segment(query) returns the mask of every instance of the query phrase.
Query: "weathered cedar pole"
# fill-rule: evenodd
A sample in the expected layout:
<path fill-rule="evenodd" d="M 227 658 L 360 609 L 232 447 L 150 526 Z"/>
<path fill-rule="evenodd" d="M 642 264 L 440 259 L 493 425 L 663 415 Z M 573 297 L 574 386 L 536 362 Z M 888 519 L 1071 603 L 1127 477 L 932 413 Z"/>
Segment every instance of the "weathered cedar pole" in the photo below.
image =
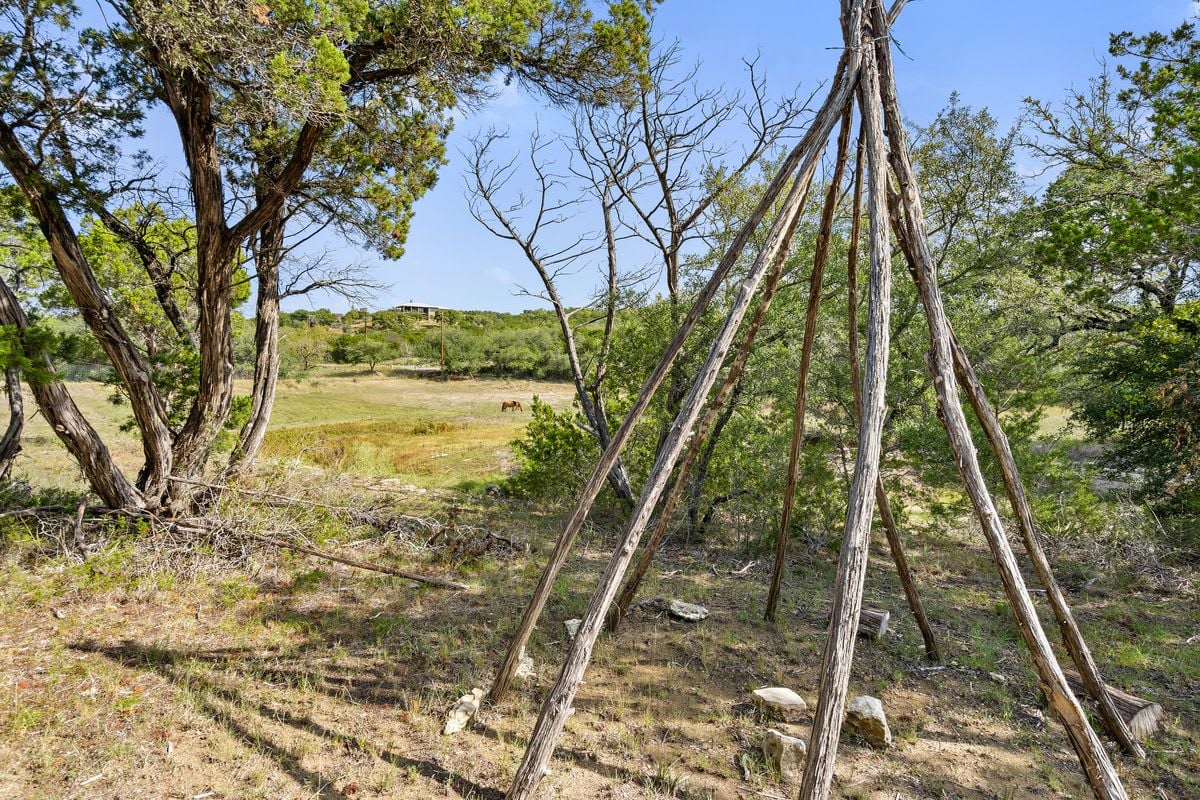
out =
<path fill-rule="evenodd" d="M 777 534 L 774 562 L 764 616 L 767 621 L 775 621 L 781 590 L 781 582 L 786 557 L 787 543 L 799 471 L 799 457 L 805 429 L 807 381 L 816 334 L 824 274 L 828 259 L 832 228 L 848 154 L 852 109 L 848 107 L 843 117 L 838 137 L 834 170 L 827 189 L 814 248 L 814 259 L 810 278 L 803 340 L 795 394 L 792 433 L 789 450 L 789 458 L 779 526 Z"/>
<path fill-rule="evenodd" d="M 1017 521 L 1027 554 L 1046 593 L 1066 647 L 1078 669 L 1087 692 L 1096 701 L 1107 728 L 1128 753 L 1141 760 L 1146 754 L 1115 705 L 1094 659 L 1080 631 L 1036 534 L 1031 509 L 1008 440 L 976 374 L 965 353 L 955 338 L 951 337 L 951 346 L 956 374 L 974 411 L 982 426 L 1001 471 L 1009 500 Z"/>
<path fill-rule="evenodd" d="M 813 126 L 787 156 L 779 171 L 768 185 L 762 198 L 738 234 L 683 321 L 654 370 L 644 383 L 634 403 L 601 456 L 564 527 L 493 681 L 489 694 L 490 702 L 499 702 L 507 692 L 526 646 L 555 581 L 566 559 L 570 549 L 611 469 L 619 456 L 634 426 L 638 423 L 697 322 L 731 271 L 748 241 L 810 150 L 825 141 L 817 138 L 817 128 Z M 849 59 L 844 54 L 838 65 L 834 94 L 848 96 L 857 77 L 857 60 L 848 68 Z M 825 127 L 824 137 L 828 136 L 829 128 Z"/>
<path fill-rule="evenodd" d="M 921 203 L 896 94 L 887 25 L 880 7 L 871 7 L 872 24 L 878 32 L 875 42 L 892 163 L 900 187 L 905 233 L 914 253 L 918 289 L 925 309 L 931 340 L 930 361 L 939 402 L 940 416 L 965 485 L 991 549 L 1005 590 L 1036 668 L 1047 702 L 1061 720 L 1097 799 L 1107 800 L 1128 798 L 1124 788 L 1108 756 L 1071 691 L 1044 632 L 982 474 L 961 403 L 958 398 L 952 351 L 952 332 L 942 303 L 935 265 L 930 252 Z"/>
<path fill-rule="evenodd" d="M 659 451 L 639 501 L 612 556 L 601 577 L 558 676 L 542 707 L 526 752 L 507 795 L 508 800 L 527 800 L 533 797 L 568 717 L 573 713 L 572 702 L 581 683 L 597 637 L 646 524 L 680 455 L 686 436 L 692 431 L 701 409 L 768 266 L 773 264 L 780 251 L 786 249 L 798 224 L 802 202 L 833 127 L 851 97 L 858 71 L 858 54 L 850 52 L 848 69 L 840 76 L 804 139 L 804 162 L 756 260 L 741 284 L 724 322 Z M 863 0 L 856 0 L 855 7 L 860 10 Z"/>
<path fill-rule="evenodd" d="M 870 222 L 871 275 L 865 375 L 856 460 L 849 496 L 830 621 L 823 657 L 820 686 L 799 798 L 823 800 L 829 796 L 847 692 L 869 556 L 869 543 L 881 447 L 890 338 L 891 270 L 886 191 L 887 170 L 878 87 L 878 72 L 867 31 L 853 24 L 847 28 L 854 41 L 863 43 L 859 98 L 868 170 L 868 207 Z"/>
<path fill-rule="evenodd" d="M 701 420 L 690 439 L 687 451 L 677 470 L 677 476 L 665 500 L 660 507 L 657 521 L 640 557 L 609 614 L 606 625 L 609 632 L 615 632 L 626 614 L 643 580 L 672 521 L 675 510 L 685 491 L 688 478 L 725 404 L 743 375 L 745 366 L 777 289 L 786 259 L 787 251 L 782 249 L 775 260 L 762 296 L 737 352 L 717 393 L 709 403 Z M 802 216 L 807 196 L 799 209 Z"/>
<path fill-rule="evenodd" d="M 941 655 L 909 567 L 902 540 L 880 474 L 875 487 L 876 505 L 879 511 L 886 538 L 905 596 L 922 636 L 927 659 L 939 662 Z M 863 144 L 860 132 L 856 157 L 851 230 L 847 259 L 848 293 L 848 345 L 850 376 L 856 417 L 861 416 L 861 390 L 859 373 L 857 316 L 858 296 L 857 284 L 859 231 L 861 216 L 862 162 Z"/>

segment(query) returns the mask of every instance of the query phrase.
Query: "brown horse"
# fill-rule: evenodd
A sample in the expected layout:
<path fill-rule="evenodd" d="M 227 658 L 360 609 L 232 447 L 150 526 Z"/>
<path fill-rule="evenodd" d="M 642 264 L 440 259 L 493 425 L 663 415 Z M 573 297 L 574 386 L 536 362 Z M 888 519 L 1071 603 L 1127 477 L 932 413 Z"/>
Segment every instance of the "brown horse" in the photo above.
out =
<path fill-rule="evenodd" d="M 519 401 L 513 400 L 502 401 L 501 410 L 503 412 L 510 410 L 517 411 L 523 411 L 522 405 Z"/>

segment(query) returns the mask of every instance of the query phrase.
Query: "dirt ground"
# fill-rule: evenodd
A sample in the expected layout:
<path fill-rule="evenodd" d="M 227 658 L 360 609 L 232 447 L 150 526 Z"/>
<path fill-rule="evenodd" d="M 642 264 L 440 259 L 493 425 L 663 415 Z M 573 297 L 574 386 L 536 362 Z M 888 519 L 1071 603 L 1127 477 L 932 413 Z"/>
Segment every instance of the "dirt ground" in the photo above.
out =
<path fill-rule="evenodd" d="M 435 491 L 413 493 L 386 482 L 373 487 L 372 503 L 441 520 L 456 506 L 463 536 L 492 532 L 532 547 L 528 553 L 505 546 L 464 562 L 413 549 L 400 538 L 351 528 L 337 546 L 364 558 L 462 578 L 472 589 L 458 593 L 270 550 L 255 550 L 243 569 L 199 568 L 192 575 L 141 566 L 134 547 L 117 539 L 87 560 L 39 556 L 30 542 L 9 546 L 0 587 L 0 798 L 502 798 L 565 647 L 564 620 L 581 615 L 615 534 L 602 523 L 585 533 L 530 645 L 537 676 L 457 736 L 440 735 L 447 708 L 472 686 L 485 686 L 537 577 L 564 509 L 533 511 L 503 499 Z M 703 602 L 712 616 L 695 625 L 638 610 L 616 635 L 603 637 L 540 796 L 546 798 L 773 798 L 794 796 L 763 763 L 758 742 L 766 725 L 747 702 L 749 690 L 766 685 L 787 685 L 814 703 L 835 553 L 800 545 L 788 569 L 782 618 L 774 625 L 760 619 L 769 562 L 701 546 L 669 550 L 641 594 Z M 884 640 L 857 644 L 851 691 L 881 698 L 897 744 L 879 752 L 847 733 L 840 746 L 834 796 L 865 800 L 1090 797 L 1068 742 L 1044 707 L 980 535 L 967 523 L 953 528 L 931 526 L 909 531 L 910 554 L 947 661 L 928 663 L 882 548 L 873 555 L 866 605 L 891 610 L 893 625 Z M 1143 765 L 1114 755 L 1132 798 L 1200 798 L 1200 609 L 1187 580 L 1168 591 L 1120 574 L 1087 584 L 1066 571 L 1070 599 L 1109 681 L 1165 706 L 1164 726 Z M 784 727 L 806 737 L 807 723 Z"/>

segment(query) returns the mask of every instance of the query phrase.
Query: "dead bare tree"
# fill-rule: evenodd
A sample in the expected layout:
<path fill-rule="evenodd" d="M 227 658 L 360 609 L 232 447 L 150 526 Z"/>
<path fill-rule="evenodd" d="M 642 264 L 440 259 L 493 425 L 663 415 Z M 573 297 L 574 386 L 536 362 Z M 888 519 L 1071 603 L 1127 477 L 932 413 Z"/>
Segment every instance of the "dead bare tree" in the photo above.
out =
<path fill-rule="evenodd" d="M 614 220 L 614 200 L 610 184 L 596 186 L 603 231 L 601 238 L 591 233 L 567 234 L 565 241 L 546 245 L 545 240 L 572 218 L 568 213 L 584 204 L 584 197 L 566 189 L 566 175 L 555 173 L 550 149 L 556 144 L 536 131 L 530 137 L 527 158 L 536 193 L 531 201 L 522 194 L 509 203 L 501 198 L 517 170 L 518 154 L 502 164 L 493 159 L 494 147 L 507 137 L 493 129 L 471 140 L 469 178 L 470 214 L 494 236 L 515 243 L 538 275 L 541 290 L 521 289 L 522 293 L 549 303 L 555 312 L 579 405 L 590 430 L 604 449 L 611 444 L 610 426 L 604 401 L 603 386 L 621 282 L 617 261 L 617 232 Z M 601 347 L 589 375 L 585 370 L 576 341 L 573 319 L 578 313 L 595 310 L 593 304 L 568 308 L 560 292 L 560 278 L 581 269 L 591 255 L 603 250 L 605 258 L 605 289 L 599 294 L 604 310 L 604 329 Z M 632 506 L 633 494 L 623 463 L 616 461 L 607 479 L 616 495 Z"/>
<path fill-rule="evenodd" d="M 627 106 L 606 108 L 587 117 L 588 142 L 582 151 L 590 162 L 607 172 L 614 188 L 632 211 L 630 229 L 653 249 L 665 282 L 673 322 L 677 327 L 683 314 L 681 272 L 689 246 L 715 233 L 709 213 L 722 190 L 753 170 L 766 153 L 795 133 L 797 122 L 808 105 L 793 92 L 773 102 L 756 59 L 745 61 L 749 84 L 746 93 L 703 88 L 697 80 L 698 64 L 681 70 L 682 54 L 677 42 L 655 48 L 647 82 L 636 102 Z M 682 361 L 677 361 L 671 375 L 666 406 L 668 417 L 673 416 L 687 387 L 687 372 Z M 737 152 L 726 143 L 732 130 L 737 128 L 742 145 Z M 720 169 L 721 180 L 712 180 L 712 169 Z"/>
<path fill-rule="evenodd" d="M 773 228 L 763 245 L 763 252 L 785 249 L 799 220 L 800 195 L 805 195 L 820 153 L 814 154 L 820 126 L 810 129 L 788 153 L 755 206 L 728 245 L 727 250 L 699 292 L 690 310 L 678 323 L 674 337 L 667 346 L 657 366 L 646 379 L 633 404 L 600 459 L 596 470 L 581 491 L 580 496 L 556 543 L 549 560 L 494 678 L 489 694 L 490 701 L 497 702 L 506 694 L 554 583 L 611 467 L 615 464 L 634 427 L 640 421 L 660 385 L 672 369 L 687 340 L 719 289 L 725 284 L 746 247 L 786 187 L 791 184 L 785 204 L 787 213 L 778 219 L 794 216 L 789 229 Z M 614 160 L 603 155 L 614 152 L 614 143 L 634 140 L 642 126 L 632 124 L 629 110 L 623 110 L 617 122 L 590 118 L 589 132 L 597 144 L 597 162 L 606 164 L 612 177 L 624 176 L 614 184 L 626 200 L 643 182 L 625 173 Z M 682 219 L 690 220 L 688 226 L 676 225 L 678 248 L 668 248 L 664 255 L 681 254 L 683 244 L 700 235 L 693 230 L 715 198 L 699 198 L 700 207 Z M 772 121 L 768 131 L 774 143 L 792 128 L 800 110 L 795 103 L 785 103 L 784 124 L 779 116 L 767 111 L 758 119 Z M 848 95 L 846 59 L 839 61 L 837 73 L 838 91 L 844 99 Z M 690 142 L 692 147 L 701 147 L 682 127 L 671 139 L 677 146 L 681 140 Z M 642 205 L 643 211 L 665 207 L 665 198 L 652 205 Z M 758 159 L 746 158 L 743 173 Z M 679 126 L 687 117 L 685 112 L 675 116 Z M 689 162 L 677 153 L 676 165 Z M 795 175 L 803 163 L 802 176 Z M 765 142 L 759 155 L 769 146 Z M 671 201 L 678 212 L 680 205 Z M 796 189 L 801 182 L 805 190 Z"/>

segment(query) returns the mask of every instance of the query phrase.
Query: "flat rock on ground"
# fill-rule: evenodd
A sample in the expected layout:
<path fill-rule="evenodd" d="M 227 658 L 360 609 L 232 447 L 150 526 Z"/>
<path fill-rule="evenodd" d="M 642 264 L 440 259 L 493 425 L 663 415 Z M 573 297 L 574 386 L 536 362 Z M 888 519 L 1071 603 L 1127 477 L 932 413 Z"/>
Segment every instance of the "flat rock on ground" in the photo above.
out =
<path fill-rule="evenodd" d="M 807 711 L 807 705 L 805 700 L 791 689 L 784 687 L 763 687 L 752 692 L 752 697 L 755 704 L 764 715 L 789 723 L 798 722 L 803 718 Z"/>
<path fill-rule="evenodd" d="M 483 688 L 472 688 L 470 693 L 462 696 L 451 708 L 442 735 L 451 735 L 459 732 L 464 729 L 474 715 L 478 712 L 480 703 L 484 693 Z"/>
<path fill-rule="evenodd" d="M 676 599 L 671 599 L 667 605 L 667 611 L 673 617 L 685 621 L 698 622 L 703 620 L 709 616 L 709 610 L 703 606 L 684 602 Z"/>

